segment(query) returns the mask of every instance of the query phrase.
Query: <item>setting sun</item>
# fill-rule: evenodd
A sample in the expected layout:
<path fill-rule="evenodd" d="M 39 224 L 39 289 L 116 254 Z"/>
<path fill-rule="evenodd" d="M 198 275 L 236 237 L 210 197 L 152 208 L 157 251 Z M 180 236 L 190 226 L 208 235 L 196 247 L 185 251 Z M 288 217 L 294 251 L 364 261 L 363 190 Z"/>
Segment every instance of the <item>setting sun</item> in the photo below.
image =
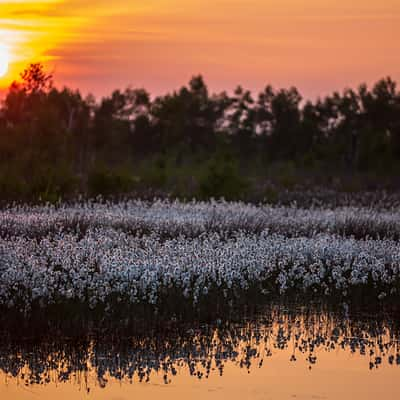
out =
<path fill-rule="evenodd" d="M 7 73 L 8 69 L 9 61 L 9 57 L 8 52 L 6 48 L 0 45 L 0 78 L 4 76 Z"/>

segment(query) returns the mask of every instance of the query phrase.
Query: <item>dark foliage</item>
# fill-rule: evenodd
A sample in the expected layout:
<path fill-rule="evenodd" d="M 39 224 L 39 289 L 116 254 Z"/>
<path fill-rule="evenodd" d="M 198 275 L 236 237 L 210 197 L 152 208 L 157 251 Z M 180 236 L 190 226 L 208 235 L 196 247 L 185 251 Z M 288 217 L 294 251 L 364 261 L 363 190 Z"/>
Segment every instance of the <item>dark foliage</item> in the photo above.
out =
<path fill-rule="evenodd" d="M 21 75 L 21 82 L 13 83 L 0 109 L 0 200 L 34 200 L 55 201 L 60 198 L 75 197 L 79 194 L 96 195 L 115 195 L 123 193 L 156 193 L 160 191 L 183 197 L 224 197 L 232 199 L 267 198 L 275 195 L 264 184 L 271 181 L 279 189 L 292 189 L 297 185 L 328 186 L 346 191 L 372 190 L 397 186 L 400 166 L 400 93 L 392 79 L 382 79 L 371 88 L 361 85 L 357 90 L 347 89 L 318 100 L 304 102 L 296 88 L 277 90 L 268 85 L 255 100 L 250 92 L 238 86 L 231 97 L 228 93 L 210 94 L 201 76 L 193 77 L 189 84 L 174 92 L 154 99 L 143 89 L 117 90 L 97 103 L 92 96 L 83 98 L 79 92 L 67 88 L 57 89 L 41 64 L 31 64 Z"/>

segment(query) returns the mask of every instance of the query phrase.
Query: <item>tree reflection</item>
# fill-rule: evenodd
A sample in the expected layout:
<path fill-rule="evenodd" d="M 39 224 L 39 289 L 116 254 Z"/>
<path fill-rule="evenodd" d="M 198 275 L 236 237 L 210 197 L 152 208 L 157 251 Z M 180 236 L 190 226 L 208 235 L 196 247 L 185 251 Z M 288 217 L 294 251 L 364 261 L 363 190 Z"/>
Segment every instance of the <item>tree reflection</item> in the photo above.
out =
<path fill-rule="evenodd" d="M 225 366 L 230 363 L 249 372 L 273 361 L 274 355 L 283 352 L 288 353 L 288 362 L 301 362 L 311 369 L 318 361 L 318 353 L 340 351 L 348 352 L 364 358 L 366 367 L 372 370 L 379 368 L 383 363 L 400 366 L 399 330 L 393 319 L 385 318 L 380 320 L 358 316 L 353 318 L 326 311 L 289 311 L 277 306 L 261 316 L 246 319 L 241 323 L 219 321 L 215 324 L 199 325 L 166 324 L 163 329 L 155 329 L 148 326 L 137 327 L 130 335 L 103 334 L 88 332 L 77 337 L 62 337 L 56 332 L 49 331 L 46 337 L 37 338 L 24 335 L 17 338 L 3 333 L 4 338 L 0 345 L 0 369 L 8 376 L 28 386 L 58 382 L 70 382 L 82 385 L 88 390 L 93 383 L 104 388 L 110 380 L 129 382 L 148 382 L 152 379 L 161 380 L 168 385 L 178 373 L 188 373 L 196 379 L 206 379 L 213 374 L 223 375 Z"/>

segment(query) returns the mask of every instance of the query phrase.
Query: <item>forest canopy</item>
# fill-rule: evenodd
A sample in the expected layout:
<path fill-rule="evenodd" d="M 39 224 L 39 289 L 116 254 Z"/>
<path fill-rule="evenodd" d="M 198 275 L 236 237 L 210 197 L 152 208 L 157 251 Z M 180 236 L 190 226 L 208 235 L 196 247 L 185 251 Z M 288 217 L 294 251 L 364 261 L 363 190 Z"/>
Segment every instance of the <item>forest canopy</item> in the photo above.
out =
<path fill-rule="evenodd" d="M 297 88 L 277 89 L 269 85 L 256 95 L 239 86 L 234 92 L 210 93 L 202 76 L 194 76 L 187 85 L 174 92 L 154 98 L 143 88 L 118 90 L 98 101 L 92 96 L 83 97 L 79 91 L 54 86 L 52 77 L 41 64 L 31 64 L 10 87 L 0 109 L 0 195 L 2 200 L 54 200 L 79 195 L 115 195 L 123 193 L 166 193 L 183 197 L 209 197 L 246 198 L 265 189 L 265 182 L 272 182 L 285 187 L 304 183 L 328 185 L 352 181 L 358 183 L 356 189 L 372 186 L 396 185 L 400 169 L 400 93 L 394 81 L 389 77 L 380 80 L 370 87 L 364 84 L 355 89 L 347 88 L 314 101 L 303 99 Z"/>

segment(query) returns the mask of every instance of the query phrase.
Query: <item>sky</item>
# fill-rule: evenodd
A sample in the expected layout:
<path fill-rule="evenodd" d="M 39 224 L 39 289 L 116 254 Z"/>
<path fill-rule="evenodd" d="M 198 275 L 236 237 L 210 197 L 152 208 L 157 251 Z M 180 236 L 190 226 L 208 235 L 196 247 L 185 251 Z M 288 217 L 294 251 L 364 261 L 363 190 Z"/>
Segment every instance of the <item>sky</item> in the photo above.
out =
<path fill-rule="evenodd" d="M 212 92 L 231 91 L 239 84 L 253 91 L 260 91 L 269 83 L 276 87 L 296 86 L 306 98 L 315 98 L 348 87 L 355 87 L 362 82 L 372 83 L 388 75 L 400 82 L 400 0 L 139 0 L 0 0 L 0 48 L 6 48 L 10 61 L 8 73 L 0 79 L 0 87 L 6 88 L 30 62 L 43 62 L 48 70 L 54 74 L 57 85 L 78 88 L 85 94 L 91 92 L 98 97 L 109 94 L 114 88 L 145 87 L 155 96 L 173 90 L 187 83 L 192 75 L 202 74 Z"/>

